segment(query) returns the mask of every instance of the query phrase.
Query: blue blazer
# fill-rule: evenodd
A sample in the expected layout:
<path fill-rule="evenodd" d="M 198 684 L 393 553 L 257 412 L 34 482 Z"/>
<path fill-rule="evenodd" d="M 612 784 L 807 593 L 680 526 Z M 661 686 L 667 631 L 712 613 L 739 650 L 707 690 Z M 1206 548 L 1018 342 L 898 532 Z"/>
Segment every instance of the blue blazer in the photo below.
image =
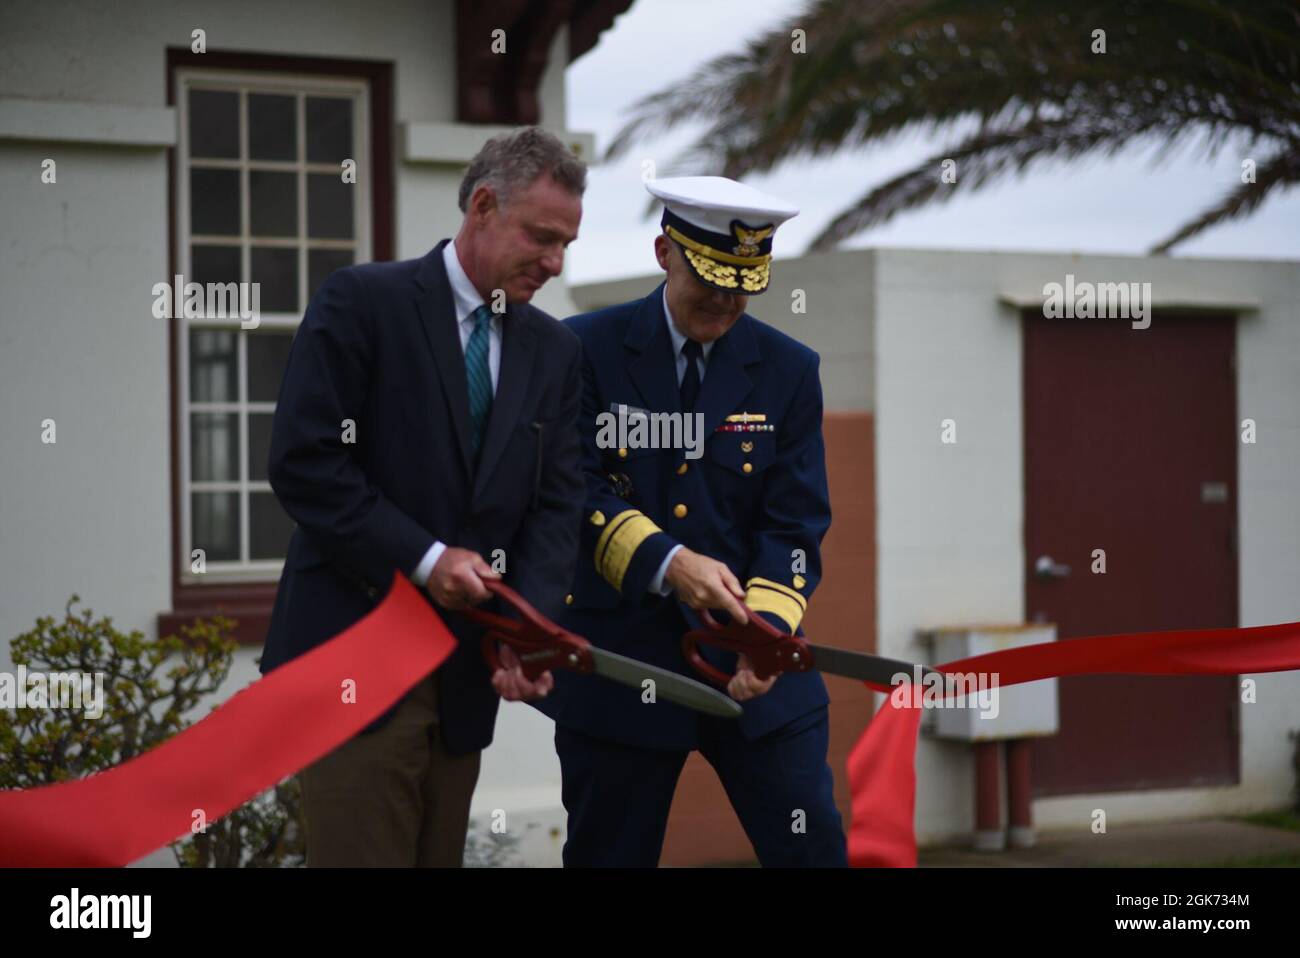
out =
<path fill-rule="evenodd" d="M 278 499 L 297 525 L 290 542 L 260 666 L 264 673 L 309 650 L 356 622 L 380 602 L 396 571 L 409 576 L 436 538 L 490 557 L 495 549 L 504 549 L 507 581 L 545 614 L 556 615 L 573 576 L 583 491 L 576 423 L 580 398 L 580 343 L 571 331 L 535 307 L 512 304 L 505 313 L 498 384 L 478 468 L 471 467 L 469 402 L 464 357 L 443 258 L 445 240 L 421 259 L 349 267 L 333 273 L 314 297 L 295 336 L 275 411 L 268 476 Z M 454 613 L 440 612 L 460 643 L 436 674 L 443 740 L 455 754 L 483 749 L 491 740 L 498 702 L 480 651 L 479 630 Z M 343 420 L 354 421 L 354 442 L 343 442 Z"/>
<path fill-rule="evenodd" d="M 680 411 L 675 359 L 667 329 L 662 284 L 648 297 L 566 320 L 584 346 L 581 424 L 586 492 L 578 567 L 561 623 L 597 645 L 698 679 L 679 648 L 683 632 L 700 626 L 697 615 L 674 597 L 652 596 L 646 589 L 670 549 L 677 543 L 726 563 L 747 590 L 747 603 L 784 631 L 795 631 L 821 576 L 820 544 L 831 520 L 824 456 L 819 358 L 814 351 L 745 313 L 712 347 L 695 411 L 703 414 L 703 458 L 690 460 L 681 449 L 600 448 L 597 416 L 622 404 L 651 413 Z M 599 738 L 644 746 L 690 750 L 697 745 L 697 713 L 661 700 L 648 705 L 641 691 L 596 677 L 561 672 L 554 693 L 537 706 L 561 724 Z M 782 675 L 768 694 L 745 703 L 740 730 L 751 740 L 827 704 L 828 698 L 819 672 Z M 714 650 L 705 657 L 731 672 L 736 656 Z M 746 412 L 751 423 L 761 415 L 763 431 L 732 431 Z"/>

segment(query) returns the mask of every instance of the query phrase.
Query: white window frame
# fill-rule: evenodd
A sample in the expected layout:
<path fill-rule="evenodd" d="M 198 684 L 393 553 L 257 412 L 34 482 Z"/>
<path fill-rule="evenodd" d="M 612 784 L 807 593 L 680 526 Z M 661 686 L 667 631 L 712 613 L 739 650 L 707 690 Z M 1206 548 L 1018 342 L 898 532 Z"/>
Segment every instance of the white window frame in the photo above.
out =
<path fill-rule="evenodd" d="M 305 311 L 307 303 L 308 249 L 355 249 L 354 263 L 370 262 L 373 254 L 372 218 L 373 182 L 370 165 L 369 81 L 358 78 L 272 72 L 180 68 L 174 72 L 178 129 L 174 190 L 175 236 L 174 262 L 185 283 L 191 280 L 190 244 L 240 247 L 241 251 L 241 281 L 250 281 L 250 245 L 298 248 L 299 301 Z M 178 475 L 176 479 L 180 521 L 180 580 L 181 584 L 258 582 L 275 581 L 283 568 L 283 560 L 251 560 L 250 492 L 271 492 L 269 481 L 248 479 L 248 413 L 274 412 L 274 402 L 250 402 L 247 398 L 247 337 L 261 330 L 295 330 L 301 321 L 301 313 L 261 311 L 258 329 L 243 331 L 238 319 L 223 320 L 173 318 L 177 357 Z M 239 159 L 195 159 L 194 167 L 235 169 L 240 172 L 241 229 L 237 238 L 190 235 L 188 92 L 195 88 L 236 92 L 239 97 Z M 348 96 L 353 102 L 353 158 L 356 162 L 356 181 L 353 185 L 354 240 L 307 239 L 307 173 L 343 173 L 331 163 L 306 163 L 305 98 L 312 95 Z M 191 402 L 189 332 L 193 328 L 228 329 L 236 334 L 237 398 L 235 402 Z M 193 543 L 192 492 L 238 492 L 240 515 L 240 560 L 205 560 L 206 573 L 191 572 Z M 247 98 L 250 92 L 296 96 L 297 156 L 294 161 L 248 160 Z M 298 237 L 285 240 L 251 236 L 249 169 L 297 173 Z M 238 478 L 234 480 L 192 480 L 191 417 L 192 413 L 238 413 Z"/>

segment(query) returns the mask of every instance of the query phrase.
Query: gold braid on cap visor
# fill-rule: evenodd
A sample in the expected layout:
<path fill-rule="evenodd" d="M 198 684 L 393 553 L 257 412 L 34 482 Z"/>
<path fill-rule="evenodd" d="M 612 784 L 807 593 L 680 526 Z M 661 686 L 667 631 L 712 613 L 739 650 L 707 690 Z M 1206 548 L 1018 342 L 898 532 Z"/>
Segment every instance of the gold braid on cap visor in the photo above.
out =
<path fill-rule="evenodd" d="M 688 237 L 670 225 L 665 225 L 664 232 L 681 246 L 686 259 L 704 281 L 729 289 L 741 287 L 747 292 L 757 292 L 765 289 L 769 281 L 771 254 L 747 257 L 722 252 Z"/>

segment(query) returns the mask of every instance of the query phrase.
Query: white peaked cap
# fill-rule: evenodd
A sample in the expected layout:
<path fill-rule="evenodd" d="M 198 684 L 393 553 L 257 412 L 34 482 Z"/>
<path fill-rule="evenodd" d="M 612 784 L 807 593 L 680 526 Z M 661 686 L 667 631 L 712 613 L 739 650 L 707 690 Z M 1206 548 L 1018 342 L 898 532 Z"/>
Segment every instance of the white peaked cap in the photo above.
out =
<path fill-rule="evenodd" d="M 798 208 L 779 198 L 729 178 L 717 176 L 689 176 L 649 180 L 646 185 L 647 190 L 683 219 L 700 228 L 716 233 L 729 234 L 731 221 L 737 219 L 750 226 L 779 225 L 798 214 Z"/>

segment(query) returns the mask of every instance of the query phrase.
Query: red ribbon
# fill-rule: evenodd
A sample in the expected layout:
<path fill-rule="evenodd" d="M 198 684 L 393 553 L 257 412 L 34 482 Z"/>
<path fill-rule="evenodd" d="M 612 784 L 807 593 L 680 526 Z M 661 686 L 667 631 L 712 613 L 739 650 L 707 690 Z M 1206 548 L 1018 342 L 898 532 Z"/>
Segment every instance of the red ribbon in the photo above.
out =
<path fill-rule="evenodd" d="M 29 789 L 0 792 L 0 867 L 111 867 L 124 866 L 190 831 L 198 809 L 210 823 L 336 748 L 374 720 L 447 658 L 457 642 L 434 611 L 405 577 L 395 573 L 393 586 L 379 607 L 333 639 L 264 676 L 223 703 L 207 717 L 153 749 L 118 766 L 79 780 Z M 354 691 L 352 702 L 345 701 L 345 687 Z"/>
<path fill-rule="evenodd" d="M 999 687 L 1053 677 L 1092 674 L 1236 674 L 1300 669 L 1300 626 L 1299 622 L 1250 628 L 1138 633 L 1083 637 L 990 653 L 933 667 L 945 673 L 997 673 Z M 914 823 L 916 782 L 915 753 L 922 710 L 890 697 L 880 708 L 848 757 L 848 773 L 852 800 L 852 821 L 848 838 L 848 855 L 851 866 L 916 867 L 917 857 Z M 890 693 L 890 688 L 868 683 L 871 688 Z"/>
<path fill-rule="evenodd" d="M 395 574 L 392 590 L 378 608 L 333 639 L 263 677 L 222 704 L 206 718 L 141 756 L 85 779 L 31 789 L 0 792 L 0 867 L 111 867 L 125 865 L 190 831 L 198 809 L 209 823 L 322 756 L 363 729 L 448 657 L 456 640 L 407 579 Z M 935 666 L 941 672 L 997 673 L 999 687 L 1058 676 L 1090 674 L 1237 674 L 1300 669 L 1300 622 L 1265 627 L 1092 636 L 992 653 Z M 895 706 L 891 697 L 880 709 L 848 757 L 853 816 L 847 843 L 851 865 L 916 867 L 914 821 L 916 778 L 914 761 L 921 711 L 906 705 Z M 355 690 L 355 702 L 344 701 L 344 682 Z"/>

